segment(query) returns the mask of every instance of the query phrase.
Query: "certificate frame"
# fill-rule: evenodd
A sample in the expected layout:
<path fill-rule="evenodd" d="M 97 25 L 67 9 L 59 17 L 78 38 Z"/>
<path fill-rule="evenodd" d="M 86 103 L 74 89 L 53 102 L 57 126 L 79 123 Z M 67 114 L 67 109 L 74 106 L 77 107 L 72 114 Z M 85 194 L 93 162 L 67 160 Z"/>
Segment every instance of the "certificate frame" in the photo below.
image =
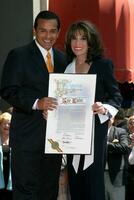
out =
<path fill-rule="evenodd" d="M 57 98 L 58 102 L 58 108 L 52 111 L 48 111 L 48 115 L 46 128 L 45 145 L 45 153 L 48 154 L 87 154 L 92 155 L 93 135 L 92 127 L 93 121 L 93 115 L 92 106 L 94 102 L 95 97 L 96 83 L 96 74 L 63 74 L 51 73 L 49 77 L 49 87 L 48 96 L 51 97 Z"/>

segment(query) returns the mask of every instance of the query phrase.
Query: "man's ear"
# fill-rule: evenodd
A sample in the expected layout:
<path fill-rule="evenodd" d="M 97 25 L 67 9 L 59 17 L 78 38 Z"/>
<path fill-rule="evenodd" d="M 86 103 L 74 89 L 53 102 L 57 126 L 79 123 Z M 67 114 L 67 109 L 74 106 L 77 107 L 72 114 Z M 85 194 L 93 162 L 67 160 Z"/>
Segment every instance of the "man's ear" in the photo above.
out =
<path fill-rule="evenodd" d="M 57 28 L 57 37 L 58 39 L 61 29 L 58 30 Z"/>

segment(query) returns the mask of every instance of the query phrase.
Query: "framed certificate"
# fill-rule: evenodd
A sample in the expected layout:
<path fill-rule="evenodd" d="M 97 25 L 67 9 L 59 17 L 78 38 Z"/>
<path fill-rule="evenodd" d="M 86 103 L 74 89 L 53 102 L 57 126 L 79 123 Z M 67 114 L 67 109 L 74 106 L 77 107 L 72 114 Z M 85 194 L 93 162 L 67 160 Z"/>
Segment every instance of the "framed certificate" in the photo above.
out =
<path fill-rule="evenodd" d="M 84 74 L 59 74 L 51 73 L 49 81 L 49 96 L 57 98 L 58 102 L 58 108 L 52 111 L 48 111 L 48 115 L 46 131 L 45 146 L 45 153 L 60 154 L 91 154 L 92 148 L 93 133 L 92 131 L 93 115 L 92 106 L 94 102 L 95 95 L 96 81 L 96 75 Z"/>

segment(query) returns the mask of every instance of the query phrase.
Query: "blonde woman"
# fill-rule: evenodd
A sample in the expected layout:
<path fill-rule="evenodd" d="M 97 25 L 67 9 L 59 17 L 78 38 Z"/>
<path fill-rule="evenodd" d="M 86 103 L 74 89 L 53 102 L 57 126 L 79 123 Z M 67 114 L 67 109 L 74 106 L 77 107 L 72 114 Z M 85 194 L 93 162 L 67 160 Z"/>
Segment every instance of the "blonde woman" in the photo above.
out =
<path fill-rule="evenodd" d="M 12 200 L 12 191 L 11 193 L 12 187 L 11 175 L 10 166 L 10 155 L 11 151 L 9 147 L 9 131 L 11 118 L 11 114 L 7 112 L 4 112 L 4 113 L 0 115 L 0 196 L 1 200 Z"/>

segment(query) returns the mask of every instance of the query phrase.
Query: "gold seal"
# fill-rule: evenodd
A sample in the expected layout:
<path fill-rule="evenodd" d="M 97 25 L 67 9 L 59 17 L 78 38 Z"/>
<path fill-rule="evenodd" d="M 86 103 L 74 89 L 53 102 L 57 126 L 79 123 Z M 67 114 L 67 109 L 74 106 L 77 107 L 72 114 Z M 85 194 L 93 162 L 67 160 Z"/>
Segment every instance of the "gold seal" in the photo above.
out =
<path fill-rule="evenodd" d="M 48 140 L 51 144 L 52 149 L 59 151 L 57 152 L 62 152 L 61 148 L 59 147 L 59 143 L 58 142 L 51 139 L 48 139 Z"/>

